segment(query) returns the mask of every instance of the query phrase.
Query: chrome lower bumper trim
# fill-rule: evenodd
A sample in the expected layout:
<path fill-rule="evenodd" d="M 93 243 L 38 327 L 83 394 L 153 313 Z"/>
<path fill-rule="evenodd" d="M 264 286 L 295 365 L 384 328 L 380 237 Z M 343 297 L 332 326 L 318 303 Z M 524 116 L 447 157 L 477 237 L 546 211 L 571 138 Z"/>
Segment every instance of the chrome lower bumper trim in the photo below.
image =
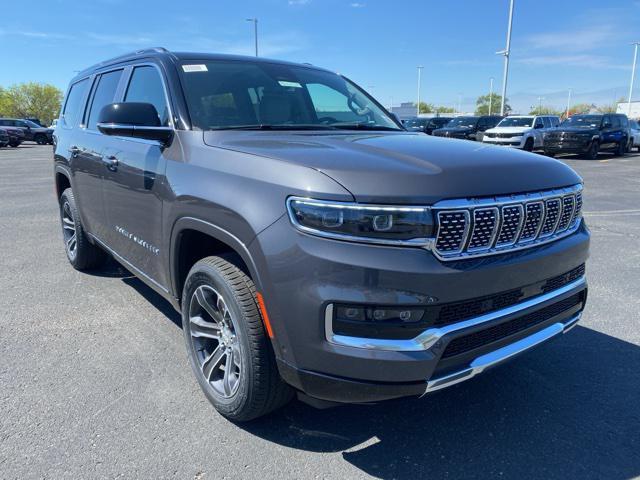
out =
<path fill-rule="evenodd" d="M 489 368 L 505 361 L 512 357 L 521 353 L 561 333 L 565 333 L 576 325 L 580 318 L 581 314 L 580 312 L 563 323 L 559 322 L 551 325 L 529 336 L 491 352 L 478 357 L 472 361 L 468 367 L 441 377 L 429 380 L 424 394 L 456 384 L 469 379 Z"/>
<path fill-rule="evenodd" d="M 394 351 L 421 351 L 428 350 L 445 335 L 464 329 L 499 319 L 508 316 L 515 315 L 530 309 L 552 301 L 564 295 L 568 296 L 573 293 L 586 288 L 586 280 L 584 276 L 579 279 L 553 291 L 532 298 L 511 306 L 463 321 L 437 328 L 429 328 L 413 339 L 402 340 L 380 339 L 354 337 L 335 334 L 332 329 L 333 319 L 333 304 L 328 305 L 325 311 L 325 333 L 328 343 L 351 347 L 375 350 Z"/>

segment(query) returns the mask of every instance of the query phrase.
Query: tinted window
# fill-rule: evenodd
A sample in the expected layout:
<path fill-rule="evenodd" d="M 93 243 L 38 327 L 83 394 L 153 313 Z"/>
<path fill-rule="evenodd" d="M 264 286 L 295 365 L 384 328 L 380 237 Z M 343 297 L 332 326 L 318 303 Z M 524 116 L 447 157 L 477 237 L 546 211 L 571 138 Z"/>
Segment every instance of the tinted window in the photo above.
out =
<path fill-rule="evenodd" d="M 620 124 L 623 128 L 627 128 L 628 126 L 628 119 L 626 116 L 622 115 L 618 116 L 618 117 Z"/>
<path fill-rule="evenodd" d="M 633 120 L 632 119 L 629 123 L 630 127 L 634 129 L 638 129 L 640 128 L 637 122 Z"/>
<path fill-rule="evenodd" d="M 153 104 L 159 115 L 160 125 L 168 125 L 169 114 L 166 102 L 163 85 L 158 71 L 153 66 L 141 66 L 134 68 L 125 98 L 125 102 L 141 102 Z"/>
<path fill-rule="evenodd" d="M 119 81 L 122 74 L 122 70 L 112 71 L 101 75 L 94 93 L 86 128 L 95 130 L 98 120 L 98 116 L 103 107 L 108 104 L 113 103 L 114 98 Z"/>
<path fill-rule="evenodd" d="M 570 117 L 563 121 L 561 125 L 564 127 L 581 128 L 590 129 L 595 128 L 599 128 L 604 118 L 600 115 L 575 115 Z"/>
<path fill-rule="evenodd" d="M 468 127 L 475 127 L 478 122 L 478 117 L 458 117 L 451 120 L 446 124 L 447 128 Z"/>
<path fill-rule="evenodd" d="M 13 121 L 9 120 L 0 120 L 0 125 L 5 126 L 12 126 L 14 125 Z"/>
<path fill-rule="evenodd" d="M 204 61 L 181 65 L 185 94 L 193 126 L 204 130 L 266 125 L 293 128 L 302 125 L 316 125 L 320 128 L 331 126 L 346 128 L 353 124 L 362 124 L 373 128 L 398 129 L 396 123 L 359 88 L 341 76 L 323 70 L 283 64 L 242 61 Z"/>
<path fill-rule="evenodd" d="M 544 127 L 544 124 L 541 118 L 536 118 L 534 125 L 534 128 L 540 128 Z"/>
<path fill-rule="evenodd" d="M 557 127 L 559 125 L 560 121 L 558 117 L 550 117 L 551 125 L 553 127 Z"/>
<path fill-rule="evenodd" d="M 81 103 L 84 98 L 85 93 L 89 83 L 87 78 L 72 85 L 67 97 L 64 108 L 62 112 L 61 118 L 66 126 L 73 127 L 79 123 L 79 114 L 81 110 Z"/>
<path fill-rule="evenodd" d="M 447 124 L 451 119 L 451 118 L 444 117 L 442 118 L 436 118 L 432 120 L 432 125 L 438 128 L 440 128 Z"/>
<path fill-rule="evenodd" d="M 500 121 L 498 126 L 503 127 L 532 127 L 533 117 L 507 117 Z"/>

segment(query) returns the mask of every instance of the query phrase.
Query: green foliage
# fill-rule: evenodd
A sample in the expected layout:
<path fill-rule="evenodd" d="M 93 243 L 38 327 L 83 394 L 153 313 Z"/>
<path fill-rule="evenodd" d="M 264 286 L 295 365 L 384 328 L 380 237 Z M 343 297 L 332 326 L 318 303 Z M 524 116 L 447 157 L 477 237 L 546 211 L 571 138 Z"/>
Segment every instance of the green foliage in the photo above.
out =
<path fill-rule="evenodd" d="M 588 113 L 593 109 L 596 107 L 592 104 L 583 103 L 577 104 L 576 104 L 569 108 L 569 116 L 576 114 L 581 114 Z"/>
<path fill-rule="evenodd" d="M 528 113 L 531 115 L 560 115 L 564 113 L 565 112 L 560 111 L 548 106 L 538 106 L 534 108 Z"/>
<path fill-rule="evenodd" d="M 501 106 L 502 96 L 495 93 L 479 96 L 476 102 L 476 107 L 475 114 L 479 115 L 500 114 L 500 110 Z M 512 110 L 509 104 L 507 103 L 509 99 L 505 99 L 505 108 L 504 113 L 506 114 Z M 491 113 L 489 110 L 490 98 L 491 100 Z"/>
<path fill-rule="evenodd" d="M 619 103 L 623 103 L 627 100 L 623 97 L 616 102 L 609 104 L 601 105 L 597 107 L 596 108 L 599 113 L 614 113 L 617 111 L 617 107 Z"/>
<path fill-rule="evenodd" d="M 420 114 L 427 113 L 454 113 L 454 109 L 452 107 L 440 106 L 436 106 L 430 103 L 420 102 Z"/>
<path fill-rule="evenodd" d="M 10 86 L 5 89 L 0 87 L 0 116 L 21 118 L 32 117 L 38 118 L 45 125 L 49 125 L 59 114 L 63 93 L 53 85 L 29 82 Z"/>
<path fill-rule="evenodd" d="M 453 107 L 441 106 L 436 106 L 434 112 L 437 113 L 455 113 L 455 111 Z"/>

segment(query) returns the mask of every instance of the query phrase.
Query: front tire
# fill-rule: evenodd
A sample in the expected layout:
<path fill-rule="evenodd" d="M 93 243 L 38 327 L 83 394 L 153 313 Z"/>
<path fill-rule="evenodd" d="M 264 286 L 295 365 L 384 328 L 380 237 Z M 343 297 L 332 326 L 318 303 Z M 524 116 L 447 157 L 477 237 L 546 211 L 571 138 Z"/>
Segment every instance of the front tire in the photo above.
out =
<path fill-rule="evenodd" d="M 65 250 L 68 260 L 75 269 L 81 271 L 93 269 L 103 264 L 107 254 L 97 246 L 91 243 L 88 238 L 81 223 L 74 196 L 71 188 L 67 188 L 60 197 L 60 216 Z"/>
<path fill-rule="evenodd" d="M 534 147 L 534 139 L 530 137 L 526 141 L 523 148 L 525 151 L 532 152 Z"/>
<path fill-rule="evenodd" d="M 597 158 L 599 151 L 599 142 L 594 140 L 591 144 L 588 150 L 585 155 L 585 158 L 589 160 L 594 160 Z"/>
<path fill-rule="evenodd" d="M 293 390 L 280 378 L 271 344 L 266 334 L 261 315 L 257 304 L 255 286 L 248 276 L 226 258 L 212 256 L 198 261 L 189 272 L 183 291 L 182 302 L 182 319 L 184 336 L 190 364 L 205 395 L 219 413 L 233 421 L 249 421 L 264 415 L 284 405 L 292 398 Z"/>

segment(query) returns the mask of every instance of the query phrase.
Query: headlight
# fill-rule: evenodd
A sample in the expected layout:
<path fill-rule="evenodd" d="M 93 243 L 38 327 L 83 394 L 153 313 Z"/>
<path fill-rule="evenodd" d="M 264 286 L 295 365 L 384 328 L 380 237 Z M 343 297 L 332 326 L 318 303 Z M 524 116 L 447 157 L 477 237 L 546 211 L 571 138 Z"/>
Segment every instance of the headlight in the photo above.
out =
<path fill-rule="evenodd" d="M 335 239 L 370 243 L 417 246 L 426 243 L 433 230 L 433 219 L 429 208 L 417 206 L 389 206 L 327 201 L 295 197 L 289 197 L 287 201 L 287 208 L 292 224 L 301 231 L 312 234 Z"/>

